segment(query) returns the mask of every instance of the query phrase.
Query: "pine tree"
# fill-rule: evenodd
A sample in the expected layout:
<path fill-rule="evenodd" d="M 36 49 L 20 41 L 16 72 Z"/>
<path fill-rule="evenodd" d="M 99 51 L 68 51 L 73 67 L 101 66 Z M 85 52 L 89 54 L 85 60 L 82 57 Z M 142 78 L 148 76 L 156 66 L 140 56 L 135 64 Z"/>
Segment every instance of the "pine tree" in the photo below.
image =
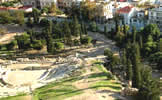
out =
<path fill-rule="evenodd" d="M 88 34 L 86 26 L 86 24 L 84 24 L 84 29 L 86 36 Z"/>
<path fill-rule="evenodd" d="M 82 39 L 82 33 L 83 35 L 82 27 L 80 27 L 80 42 Z"/>
<path fill-rule="evenodd" d="M 48 26 L 45 28 L 44 33 L 46 39 L 47 49 L 48 54 L 49 53 L 53 53 L 54 51 L 53 44 L 52 33 L 52 29 L 53 23 L 54 22 L 50 21 L 48 22 Z"/>
<path fill-rule="evenodd" d="M 137 99 L 142 100 L 160 100 L 160 87 L 159 89 L 160 85 L 157 80 L 153 79 L 152 76 L 152 71 L 150 67 L 145 67 L 143 66 L 141 70 L 141 74 L 142 78 L 141 83 L 141 88 L 140 86 L 138 96 L 139 98 Z"/>
<path fill-rule="evenodd" d="M 143 40 L 141 35 L 139 38 L 140 49 L 144 48 L 143 47 Z"/>
<path fill-rule="evenodd" d="M 70 28 L 68 22 L 65 22 L 64 25 L 64 31 L 63 29 L 64 33 L 64 42 L 69 45 L 71 46 L 72 44 L 72 37 Z"/>
<path fill-rule="evenodd" d="M 81 31 L 84 35 L 85 33 L 84 26 L 84 22 L 82 20 L 81 25 Z"/>
<path fill-rule="evenodd" d="M 30 42 L 33 43 L 34 39 L 34 30 L 32 29 L 33 30 L 28 30 L 27 33 L 28 34 L 30 35 Z"/>
<path fill-rule="evenodd" d="M 133 76 L 132 67 L 131 61 L 132 60 L 128 59 L 127 64 L 127 71 L 126 69 L 127 76 L 127 80 L 130 80 L 131 81 Z"/>
<path fill-rule="evenodd" d="M 132 31 L 132 35 L 133 37 L 134 38 L 132 39 L 134 44 L 136 41 L 136 29 L 133 25 Z"/>
<path fill-rule="evenodd" d="M 47 30 L 47 35 L 46 39 L 47 47 L 47 52 L 49 53 L 53 53 L 53 41 L 52 36 L 49 30 Z"/>
<path fill-rule="evenodd" d="M 71 30 L 72 30 L 72 35 L 77 36 L 80 34 L 80 25 L 76 16 L 74 17 L 73 26 Z"/>
<path fill-rule="evenodd" d="M 108 31 L 107 28 L 107 26 L 104 26 L 104 34 L 106 35 Z"/>
<path fill-rule="evenodd" d="M 133 52 L 134 50 L 132 59 L 133 71 L 133 77 L 132 86 L 136 88 L 139 88 L 141 84 L 141 80 L 140 69 L 140 62 L 139 58 L 140 60 L 139 48 L 138 44 L 134 44 L 133 48 L 134 46 L 133 50 Z"/>
<path fill-rule="evenodd" d="M 39 22 L 40 12 L 38 9 L 34 8 L 32 12 L 33 17 L 35 25 L 36 24 L 40 23 Z"/>
<path fill-rule="evenodd" d="M 122 63 L 124 65 L 128 64 L 127 63 L 126 51 L 125 47 L 123 50 Z"/>

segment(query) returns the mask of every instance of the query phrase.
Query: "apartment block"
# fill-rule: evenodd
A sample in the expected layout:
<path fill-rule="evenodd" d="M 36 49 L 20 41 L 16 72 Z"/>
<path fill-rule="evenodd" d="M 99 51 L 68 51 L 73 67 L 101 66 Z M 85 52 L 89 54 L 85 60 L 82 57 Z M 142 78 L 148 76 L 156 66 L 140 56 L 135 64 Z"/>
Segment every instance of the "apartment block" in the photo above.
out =
<path fill-rule="evenodd" d="M 151 9 L 150 11 L 149 9 L 148 17 L 150 25 L 152 23 L 153 23 L 157 24 L 160 29 L 161 32 L 162 30 L 162 5 L 159 6 L 159 7 Z"/>

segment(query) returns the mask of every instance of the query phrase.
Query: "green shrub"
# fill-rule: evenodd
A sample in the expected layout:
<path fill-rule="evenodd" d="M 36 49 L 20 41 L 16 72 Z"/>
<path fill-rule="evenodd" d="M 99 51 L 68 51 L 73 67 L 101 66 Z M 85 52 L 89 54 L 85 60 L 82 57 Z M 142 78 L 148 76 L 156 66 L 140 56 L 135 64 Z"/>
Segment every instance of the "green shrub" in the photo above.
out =
<path fill-rule="evenodd" d="M 87 36 L 85 38 L 84 36 L 81 40 L 81 44 L 87 45 L 91 43 L 92 39 L 91 37 Z"/>
<path fill-rule="evenodd" d="M 14 46 L 17 46 L 17 41 L 15 40 L 7 44 L 6 45 L 7 50 L 12 50 L 16 47 Z"/>
<path fill-rule="evenodd" d="M 64 48 L 64 44 L 60 42 L 56 42 L 55 44 L 54 42 L 54 48 L 57 50 L 62 50 Z"/>
<path fill-rule="evenodd" d="M 80 41 L 76 39 L 73 41 L 74 45 L 74 46 L 78 46 L 80 42 L 78 42 Z"/>
<path fill-rule="evenodd" d="M 16 36 L 15 39 L 17 40 L 18 48 L 20 49 L 24 49 L 25 50 L 31 48 L 30 38 L 30 34 L 29 36 L 26 32 L 25 34 L 20 36 Z"/>
<path fill-rule="evenodd" d="M 104 55 L 109 57 L 113 55 L 112 51 L 108 48 L 107 47 L 104 51 Z"/>
<path fill-rule="evenodd" d="M 40 26 L 44 27 L 48 26 L 49 21 L 45 18 L 40 21 Z"/>
<path fill-rule="evenodd" d="M 40 50 L 43 48 L 43 44 L 42 44 L 41 40 L 34 40 L 32 46 L 33 49 Z"/>

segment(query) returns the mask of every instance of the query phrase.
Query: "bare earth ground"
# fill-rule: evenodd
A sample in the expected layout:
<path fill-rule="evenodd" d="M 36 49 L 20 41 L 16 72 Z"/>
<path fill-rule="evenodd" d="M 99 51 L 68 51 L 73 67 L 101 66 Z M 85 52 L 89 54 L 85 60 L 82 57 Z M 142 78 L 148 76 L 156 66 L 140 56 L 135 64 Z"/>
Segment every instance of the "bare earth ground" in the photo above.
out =
<path fill-rule="evenodd" d="M 16 35 L 16 33 L 7 33 L 9 34 L 5 34 L 0 37 L 0 44 L 6 44 L 13 40 L 14 40 L 14 38 Z"/>
<path fill-rule="evenodd" d="M 12 64 L 7 66 L 8 69 L 22 69 L 30 67 L 46 67 L 51 66 L 52 63 L 33 63 L 31 64 Z"/>
<path fill-rule="evenodd" d="M 0 44 L 4 44 L 8 43 L 14 39 L 14 35 L 15 37 L 17 33 L 20 34 L 24 32 L 25 28 L 25 26 L 11 25 L 6 25 L 2 24 L 4 25 L 0 24 L 0 28 L 4 28 L 7 29 L 8 33 L 0 36 Z"/>
<path fill-rule="evenodd" d="M 30 84 L 28 85 L 32 84 L 37 81 L 38 78 L 39 80 L 40 76 L 46 71 L 40 70 L 42 71 L 14 71 L 10 72 L 7 76 L 7 79 L 5 81 L 8 83 L 12 84 L 16 86 L 25 85 L 26 83 L 26 85 Z"/>

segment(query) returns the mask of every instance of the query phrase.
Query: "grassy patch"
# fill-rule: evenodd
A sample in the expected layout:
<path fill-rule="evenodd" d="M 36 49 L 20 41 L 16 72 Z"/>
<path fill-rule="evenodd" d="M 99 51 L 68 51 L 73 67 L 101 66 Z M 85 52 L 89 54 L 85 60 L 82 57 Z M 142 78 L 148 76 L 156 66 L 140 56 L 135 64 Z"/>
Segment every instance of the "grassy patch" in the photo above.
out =
<path fill-rule="evenodd" d="M 94 67 L 96 67 L 100 72 L 101 73 L 96 73 L 91 75 L 89 78 L 94 78 L 98 77 L 111 80 L 112 79 L 114 79 L 114 76 L 103 66 L 102 62 L 96 61 L 98 62 L 94 62 Z"/>
<path fill-rule="evenodd" d="M 0 98 L 0 100 L 26 100 L 23 98 L 27 95 L 25 94 L 18 94 L 20 95 L 13 96 L 2 98 Z"/>
<path fill-rule="evenodd" d="M 91 88 L 99 90 L 101 89 L 105 89 L 118 92 L 119 91 L 121 90 L 121 86 L 120 83 L 118 83 L 113 80 L 102 80 L 98 82 L 97 82 L 94 84 L 92 84 Z"/>
<path fill-rule="evenodd" d="M 35 90 L 34 95 L 34 100 L 39 100 L 41 98 L 43 100 L 62 100 L 68 97 L 75 96 L 73 95 L 78 95 L 82 93 L 83 93 L 83 92 L 79 90 L 71 84 L 74 82 L 80 79 L 82 77 L 72 77 L 67 79 L 62 79 L 62 80 L 58 82 L 54 82 L 42 87 Z"/>
<path fill-rule="evenodd" d="M 0 55 L 4 55 L 2 54 L 8 55 L 12 55 L 16 52 L 14 51 L 0 51 Z"/>
<path fill-rule="evenodd" d="M 91 85 L 90 88 L 97 89 L 97 90 L 101 89 L 105 89 L 113 91 L 117 91 L 117 92 L 121 90 L 121 84 L 117 82 L 115 81 L 117 80 L 113 80 L 114 78 L 114 76 L 108 71 L 107 70 L 102 64 L 102 62 L 96 62 L 94 63 L 96 68 L 101 72 L 99 73 L 95 73 L 90 75 L 88 78 L 99 78 L 99 81 Z"/>

